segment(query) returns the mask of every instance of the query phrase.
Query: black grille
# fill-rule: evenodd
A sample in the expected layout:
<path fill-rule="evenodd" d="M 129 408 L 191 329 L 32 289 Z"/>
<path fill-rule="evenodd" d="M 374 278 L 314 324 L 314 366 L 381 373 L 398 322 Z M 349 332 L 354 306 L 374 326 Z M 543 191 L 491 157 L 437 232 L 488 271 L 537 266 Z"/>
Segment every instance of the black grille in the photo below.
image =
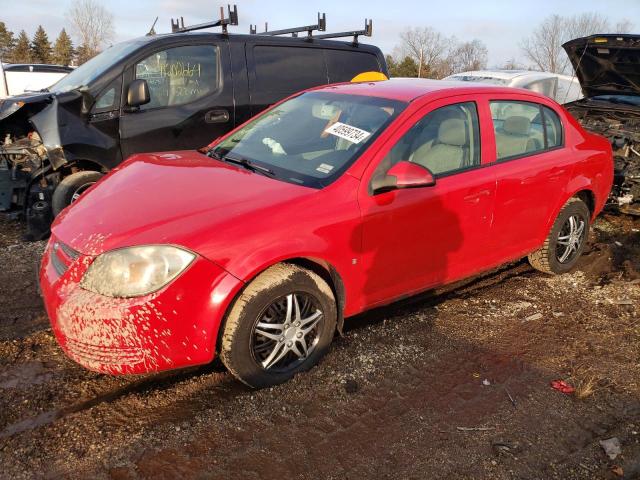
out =
<path fill-rule="evenodd" d="M 79 258 L 80 254 L 63 243 L 57 241 L 53 243 L 51 258 L 52 265 L 57 273 L 61 276 L 67 271 L 72 263 Z"/>

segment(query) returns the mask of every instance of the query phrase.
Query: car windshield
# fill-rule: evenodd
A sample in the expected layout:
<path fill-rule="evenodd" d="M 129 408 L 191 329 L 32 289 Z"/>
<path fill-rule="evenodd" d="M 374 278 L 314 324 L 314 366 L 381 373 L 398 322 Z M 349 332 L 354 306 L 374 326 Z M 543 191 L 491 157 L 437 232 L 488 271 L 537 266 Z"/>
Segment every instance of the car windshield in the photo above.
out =
<path fill-rule="evenodd" d="M 308 92 L 289 100 L 257 118 L 215 146 L 210 154 L 224 160 L 227 155 L 231 161 L 243 160 L 268 169 L 277 179 L 318 188 L 328 185 L 340 175 L 390 122 L 406 107 L 405 103 L 388 99 L 324 92 Z"/>
<path fill-rule="evenodd" d="M 50 92 L 61 93 L 65 93 L 83 86 L 87 86 L 97 78 L 104 73 L 117 61 L 139 48 L 142 42 L 138 41 L 123 42 L 110 47 L 98 55 L 94 57 L 71 72 L 49 88 Z"/>
<path fill-rule="evenodd" d="M 596 100 L 619 104 L 629 105 L 636 106 L 640 106 L 640 96 L 626 95 L 598 95 L 590 98 L 593 100 Z"/>

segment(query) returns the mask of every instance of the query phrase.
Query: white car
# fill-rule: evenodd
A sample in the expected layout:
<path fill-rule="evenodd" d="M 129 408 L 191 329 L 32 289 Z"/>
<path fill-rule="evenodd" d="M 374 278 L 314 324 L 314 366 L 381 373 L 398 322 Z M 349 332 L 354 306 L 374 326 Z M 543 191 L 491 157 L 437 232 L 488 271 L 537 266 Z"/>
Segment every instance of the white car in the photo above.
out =
<path fill-rule="evenodd" d="M 570 76 L 550 73 L 524 70 L 485 70 L 481 71 L 472 71 L 459 73 L 446 77 L 445 80 L 471 81 L 528 89 L 547 96 L 562 104 L 568 103 L 581 99 L 583 96 L 578 79 Z"/>
<path fill-rule="evenodd" d="M 41 64 L 14 64 L 0 63 L 0 99 L 30 91 L 39 91 L 52 85 L 73 70 L 73 68 L 65 66 Z"/>

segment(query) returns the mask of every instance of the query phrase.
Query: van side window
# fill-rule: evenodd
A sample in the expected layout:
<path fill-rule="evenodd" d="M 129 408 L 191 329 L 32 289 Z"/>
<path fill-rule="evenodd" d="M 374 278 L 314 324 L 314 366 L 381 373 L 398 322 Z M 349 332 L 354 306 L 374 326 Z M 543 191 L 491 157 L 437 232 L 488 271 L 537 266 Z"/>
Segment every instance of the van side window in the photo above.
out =
<path fill-rule="evenodd" d="M 304 89 L 328 83 L 323 54 L 323 50 L 318 48 L 302 47 L 267 46 L 256 45 L 253 51 L 254 55 L 256 83 L 254 89 L 265 93 L 271 91 L 287 95 Z"/>
<path fill-rule="evenodd" d="M 325 52 L 327 63 L 329 79 L 330 83 L 349 81 L 360 73 L 372 71 L 381 71 L 377 56 L 367 52 L 336 50 L 326 50 Z"/>
<path fill-rule="evenodd" d="M 185 104 L 204 97 L 218 89 L 219 83 L 219 56 L 217 47 L 210 45 L 193 45 L 167 49 L 153 54 L 136 64 L 135 69 L 135 79 L 146 79 L 149 86 L 150 96 L 150 102 L 140 107 L 145 110 L 156 108 L 173 106 Z"/>
<path fill-rule="evenodd" d="M 518 101 L 491 101 L 490 106 L 493 122 L 498 160 L 503 160 L 534 153 L 545 149 L 545 142 L 540 105 L 533 103 Z"/>
<path fill-rule="evenodd" d="M 562 124 L 560 119 L 556 112 L 549 108 L 543 106 L 543 112 L 547 142 L 547 147 L 552 148 L 562 146 L 563 142 L 563 133 Z"/>

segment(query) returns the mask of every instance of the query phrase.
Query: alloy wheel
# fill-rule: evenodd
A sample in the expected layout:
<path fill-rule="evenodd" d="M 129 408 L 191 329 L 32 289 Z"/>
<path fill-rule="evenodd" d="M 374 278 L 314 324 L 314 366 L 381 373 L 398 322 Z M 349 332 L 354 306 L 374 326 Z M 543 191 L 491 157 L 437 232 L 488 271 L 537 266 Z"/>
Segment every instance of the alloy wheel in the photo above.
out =
<path fill-rule="evenodd" d="M 557 240 L 556 249 L 556 257 L 559 263 L 563 264 L 571 262 L 579 252 L 585 237 L 585 221 L 578 215 L 571 215 L 564 224 L 561 229 Z"/>
<path fill-rule="evenodd" d="M 251 350 L 255 361 L 265 370 L 276 372 L 285 372 L 296 368 L 313 352 L 319 340 L 322 330 L 324 315 L 319 306 L 319 302 L 311 295 L 307 293 L 297 292 L 279 298 L 270 304 L 263 312 L 254 326 L 251 337 Z"/>

